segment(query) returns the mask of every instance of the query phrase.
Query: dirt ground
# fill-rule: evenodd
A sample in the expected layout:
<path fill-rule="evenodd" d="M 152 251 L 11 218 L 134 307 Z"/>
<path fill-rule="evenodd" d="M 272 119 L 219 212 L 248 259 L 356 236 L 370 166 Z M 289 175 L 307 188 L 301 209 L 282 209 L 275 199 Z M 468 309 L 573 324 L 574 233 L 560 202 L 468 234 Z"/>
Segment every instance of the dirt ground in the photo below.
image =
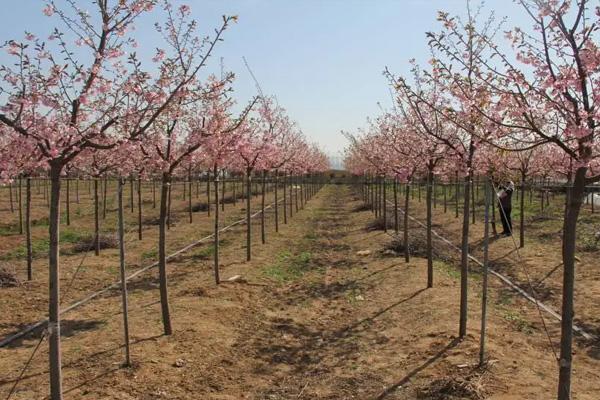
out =
<path fill-rule="evenodd" d="M 513 199 L 513 224 L 514 236 L 510 237 L 492 236 L 490 242 L 490 267 L 508 277 L 525 291 L 550 307 L 560 314 L 562 290 L 562 273 L 561 242 L 564 196 L 557 194 L 550 197 L 549 202 L 542 210 L 539 196 L 526 194 L 525 199 L 525 246 L 519 249 L 519 199 L 515 195 Z M 600 255 L 600 212 L 593 213 L 589 205 L 584 205 L 579 219 L 575 293 L 575 319 L 577 324 L 588 333 L 596 336 L 598 340 L 582 344 L 587 352 L 595 358 L 600 358 L 600 273 L 597 260 Z M 454 196 L 448 198 L 448 210 L 444 212 L 442 198 L 438 192 L 437 208 L 433 208 L 433 229 L 456 245 L 460 246 L 462 223 L 462 205 L 459 201 L 460 215 L 456 219 L 454 209 Z M 480 191 L 476 205 L 476 223 L 470 226 L 470 253 L 483 260 L 483 190 Z M 411 197 L 409 214 L 424 223 L 426 216 L 424 192 L 420 202 L 417 195 Z M 434 236 L 434 245 L 456 264 L 461 254 L 451 249 Z M 560 336 L 560 327 L 557 320 L 544 314 L 553 340 L 557 346 Z M 417 237 L 423 237 L 424 230 L 411 222 L 411 229 Z M 538 329 L 542 329 L 539 317 L 533 319 L 532 326 Z M 497 231 L 501 232 L 502 228 L 496 209 Z M 471 262 L 472 271 L 477 274 L 481 269 Z M 391 203 L 388 212 L 391 216 L 393 208 Z M 493 279 L 493 283 L 503 287 L 497 280 Z M 506 301 L 510 301 L 507 294 Z"/>
<path fill-rule="evenodd" d="M 364 229 L 375 217 L 363 208 L 357 195 L 347 186 L 330 185 L 325 187 L 275 235 L 270 214 L 267 244 L 262 245 L 255 235 L 253 261 L 244 263 L 243 225 L 224 235 L 222 276 L 242 275 L 242 280 L 215 286 L 205 245 L 169 263 L 170 294 L 174 335 L 162 336 L 156 270 L 143 275 L 130 283 L 130 318 L 134 367 L 123 368 L 122 324 L 119 291 L 111 292 L 64 316 L 63 361 L 65 399 L 505 399 L 553 399 L 556 390 L 557 366 L 533 305 L 520 299 L 491 278 L 487 344 L 487 367 L 478 368 L 480 312 L 480 280 L 475 273 L 470 280 L 468 333 L 464 341 L 457 340 L 459 287 L 457 272 L 451 260 L 435 262 L 435 288 L 426 289 L 426 260 L 414 256 L 408 265 L 401 256 L 385 250 L 393 239 L 381 231 Z M 600 399 L 600 359 L 587 343 L 578 343 L 575 349 L 573 399 Z M 5 398 L 38 341 L 35 334 L 0 350 L 0 397 Z M 20 323 L 31 322 L 33 315 L 44 314 L 43 301 L 17 300 L 27 294 L 20 288 L 2 289 L 2 331 L 12 331 Z M 48 394 L 47 344 L 44 340 L 11 399 L 44 399 Z M 185 223 L 172 228 L 173 246 L 189 242 L 191 230 Z M 77 288 L 83 292 L 99 286 L 90 272 Z M 32 302 L 31 311 L 15 307 Z M 107 277 L 99 274 L 105 285 Z"/>

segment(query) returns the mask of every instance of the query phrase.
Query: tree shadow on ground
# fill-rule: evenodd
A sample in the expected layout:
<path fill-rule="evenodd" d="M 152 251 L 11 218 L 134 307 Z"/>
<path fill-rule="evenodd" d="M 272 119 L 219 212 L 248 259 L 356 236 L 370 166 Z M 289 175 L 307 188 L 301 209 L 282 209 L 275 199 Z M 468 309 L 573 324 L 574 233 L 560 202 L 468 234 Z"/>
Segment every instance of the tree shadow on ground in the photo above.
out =
<path fill-rule="evenodd" d="M 574 322 L 574 324 L 581 328 L 583 331 L 593 336 L 592 340 L 585 339 L 582 335 L 575 332 L 574 338 L 579 346 L 586 349 L 587 355 L 597 360 L 600 360 L 600 320 L 596 319 L 593 324 L 583 322 L 577 319 Z"/>
<path fill-rule="evenodd" d="M 357 336 L 369 331 L 373 321 L 388 312 L 415 297 L 427 289 L 420 289 L 409 296 L 391 304 L 366 317 L 351 324 L 338 329 L 329 329 L 325 326 L 317 326 L 313 327 L 297 322 L 290 318 L 273 318 L 269 323 L 270 334 L 261 334 L 238 345 L 248 347 L 255 353 L 257 358 L 263 361 L 269 366 L 284 364 L 292 368 L 295 374 L 301 374 L 310 371 L 314 372 L 314 368 L 325 368 L 324 359 L 331 359 L 335 367 L 356 359 L 359 355 Z M 266 366 L 262 365 L 257 368 L 259 372 L 267 374 L 271 373 Z M 387 340 L 383 337 L 378 339 L 378 343 L 384 344 Z M 337 286 L 336 290 L 342 290 L 344 286 Z"/>
<path fill-rule="evenodd" d="M 82 362 L 88 362 L 92 359 L 104 355 L 109 355 L 124 348 L 124 344 L 123 344 L 88 355 L 79 358 L 63 364 L 62 369 L 70 368 L 76 368 Z M 19 379 L 15 378 L 9 379 L 4 379 L 0 380 L 0 387 L 9 384 L 13 384 L 18 380 L 20 382 L 50 373 L 48 369 L 43 369 L 41 371 L 25 375 L 24 375 Z M 159 334 L 150 337 L 142 338 L 130 341 L 131 346 L 148 341 L 155 340 L 163 336 L 163 334 Z M 86 380 L 85 384 L 81 384 L 69 390 L 73 390 L 90 382 Z M 118 368 L 107 371 L 106 373 L 114 372 L 120 368 Z"/>
<path fill-rule="evenodd" d="M 460 342 L 460 338 L 455 338 L 430 358 L 422 364 L 418 366 L 410 371 L 402 378 L 395 383 L 384 390 L 384 391 L 374 398 L 374 400 L 382 400 L 393 394 L 396 390 L 401 387 L 407 383 L 418 374 L 441 358 L 447 351 L 457 346 Z"/>
<path fill-rule="evenodd" d="M 325 299 L 332 300 L 344 297 L 347 291 L 355 290 L 359 288 L 358 284 L 355 282 L 337 282 L 329 283 L 319 282 L 306 286 L 298 287 L 294 287 L 291 296 L 290 293 L 284 293 L 282 301 L 288 305 L 295 305 L 303 303 L 308 299 Z"/>
<path fill-rule="evenodd" d="M 107 322 L 103 320 L 75 320 L 63 319 L 61 322 L 61 337 L 71 337 L 75 335 L 79 332 L 99 329 L 99 328 Z M 45 330 L 47 323 L 46 322 L 25 335 L 5 345 L 6 348 L 16 348 L 24 346 L 26 340 L 33 339 L 39 339 L 41 335 Z M 8 337 L 21 331 L 32 325 L 33 324 L 18 324 L 14 326 L 19 329 L 6 337 Z"/>

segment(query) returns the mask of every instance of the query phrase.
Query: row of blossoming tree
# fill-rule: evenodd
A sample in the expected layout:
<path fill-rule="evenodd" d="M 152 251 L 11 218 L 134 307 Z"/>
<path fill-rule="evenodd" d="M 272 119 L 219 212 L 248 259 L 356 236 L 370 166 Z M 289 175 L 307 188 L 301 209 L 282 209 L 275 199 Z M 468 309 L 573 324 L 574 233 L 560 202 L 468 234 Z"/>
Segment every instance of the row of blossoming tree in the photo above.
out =
<path fill-rule="evenodd" d="M 174 178 L 200 170 L 213 172 L 215 204 L 219 202 L 218 177 L 237 171 L 245 175 L 249 201 L 252 176 L 259 173 L 263 176 L 262 206 L 264 242 L 264 178 L 267 173 L 284 176 L 317 173 L 328 168 L 327 159 L 319 149 L 308 143 L 298 128 L 272 99 L 261 96 L 253 99 L 238 113 L 233 112 L 236 104 L 232 96 L 233 73 L 201 78 L 201 74 L 225 32 L 237 18 L 233 16 L 224 16 L 219 27 L 210 35 L 202 36 L 188 6 L 174 7 L 169 0 L 94 0 L 91 13 L 75 1 L 48 0 L 43 12 L 59 25 L 46 39 L 27 32 L 23 41 L 11 40 L 2 45 L 13 61 L 0 67 L 1 82 L 0 135 L 0 173 L 4 181 L 17 177 L 48 176 L 50 181 L 49 210 L 49 311 L 48 326 L 51 399 L 62 399 L 60 332 L 60 286 L 59 237 L 62 177 L 75 170 L 79 176 L 100 177 L 110 175 L 118 179 L 119 225 L 124 318 L 127 314 L 124 266 L 123 217 L 123 188 L 126 176 L 159 177 L 160 187 L 158 262 L 162 316 L 165 334 L 172 334 L 167 290 L 166 245 L 169 188 Z M 146 14 L 157 15 L 161 22 L 154 25 L 162 40 L 151 61 L 138 57 L 134 22 Z M 215 210 L 215 248 L 214 273 L 218 284 L 219 206 Z M 98 180 L 95 178 L 96 217 L 96 241 L 98 233 Z M 250 206 L 248 202 L 246 220 L 248 238 L 250 234 Z M 28 232 L 28 259 L 31 259 L 31 238 Z M 251 248 L 249 238 L 246 255 L 249 261 Z M 28 196 L 30 196 L 30 179 L 26 179 Z M 28 200 L 26 214 L 28 219 L 30 204 Z"/>
<path fill-rule="evenodd" d="M 424 178 L 430 183 L 434 174 L 447 182 L 458 176 L 464 178 L 462 186 L 463 207 L 460 312 L 459 333 L 462 338 L 466 334 L 467 286 L 470 206 L 475 175 L 494 178 L 516 171 L 523 185 L 534 176 L 552 177 L 564 184 L 566 195 L 562 240 L 563 288 L 558 393 L 558 400 L 570 399 L 571 388 L 576 231 L 578 218 L 588 186 L 600 181 L 598 170 L 598 84 L 600 77 L 600 51 L 598 47 L 598 25 L 600 21 L 600 9 L 589 0 L 564 1 L 519 0 L 520 5 L 532 22 L 532 29 L 515 28 L 504 32 L 510 47 L 497 37 L 504 31 L 504 21 L 498 23 L 493 16 L 483 20 L 481 8 L 468 8 L 466 18 L 455 17 L 443 12 L 438 13 L 441 31 L 426 33 L 432 56 L 427 70 L 412 61 L 412 75 L 404 77 L 385 71 L 397 99 L 394 109 L 370 121 L 369 128 L 354 138 L 347 152 L 346 164 L 355 174 L 390 177 L 402 181 Z M 432 286 L 431 245 L 431 204 L 428 200 L 427 212 L 428 286 Z M 427 198 L 431 198 L 431 185 L 427 185 Z M 520 244 L 524 244 L 522 218 Z"/>

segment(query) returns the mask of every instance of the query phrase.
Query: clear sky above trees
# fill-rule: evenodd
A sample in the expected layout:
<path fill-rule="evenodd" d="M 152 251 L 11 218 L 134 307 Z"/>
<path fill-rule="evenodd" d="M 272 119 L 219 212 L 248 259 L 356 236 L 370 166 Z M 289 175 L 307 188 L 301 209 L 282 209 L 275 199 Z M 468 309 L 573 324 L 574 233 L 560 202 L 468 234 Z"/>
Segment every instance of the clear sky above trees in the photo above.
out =
<path fill-rule="evenodd" d="M 348 144 L 340 131 L 349 130 L 364 124 L 365 118 L 378 112 L 379 107 L 390 108 L 391 102 L 385 79 L 381 73 L 386 65 L 400 74 L 409 70 L 408 60 L 412 58 L 424 63 L 429 57 L 424 31 L 436 28 L 436 12 L 442 9 L 452 14 L 464 14 L 466 0 L 188 0 L 193 16 L 206 25 L 200 28 L 208 33 L 208 27 L 217 27 L 221 14 L 239 15 L 239 22 L 230 29 L 206 72 L 219 72 L 221 56 L 226 69 L 237 73 L 235 88 L 239 99 L 250 99 L 256 92 L 253 81 L 246 69 L 241 56 L 245 56 L 265 93 L 277 95 L 280 102 L 309 138 L 317 142 L 332 155 L 336 154 Z M 34 33 L 47 34 L 53 21 L 42 14 L 42 0 L 7 0 L 11 16 L 0 25 L 0 37 L 1 41 L 18 37 L 18 32 L 35 28 Z M 521 8 L 510 0 L 488 0 L 486 8 L 497 12 L 498 16 L 508 16 L 507 29 L 515 25 L 529 26 Z M 151 59 L 155 49 L 151 39 L 159 40 L 152 26 L 158 18 L 157 13 L 138 22 L 137 28 L 147 40 L 140 43 L 139 54 Z M 6 61 L 6 54 L 0 54 L 0 61 Z"/>

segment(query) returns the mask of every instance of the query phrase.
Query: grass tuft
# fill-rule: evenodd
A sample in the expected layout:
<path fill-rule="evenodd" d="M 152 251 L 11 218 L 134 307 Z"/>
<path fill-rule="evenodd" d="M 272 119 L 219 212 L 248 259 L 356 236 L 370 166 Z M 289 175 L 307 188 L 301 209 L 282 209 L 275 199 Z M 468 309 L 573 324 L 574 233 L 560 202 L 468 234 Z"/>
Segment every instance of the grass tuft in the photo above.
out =
<path fill-rule="evenodd" d="M 264 268 L 263 271 L 264 275 L 272 279 L 282 283 L 289 282 L 297 279 L 304 275 L 308 271 L 312 258 L 312 254 L 309 252 L 302 252 L 296 255 L 294 255 L 287 251 L 279 253 L 277 262 Z"/>

